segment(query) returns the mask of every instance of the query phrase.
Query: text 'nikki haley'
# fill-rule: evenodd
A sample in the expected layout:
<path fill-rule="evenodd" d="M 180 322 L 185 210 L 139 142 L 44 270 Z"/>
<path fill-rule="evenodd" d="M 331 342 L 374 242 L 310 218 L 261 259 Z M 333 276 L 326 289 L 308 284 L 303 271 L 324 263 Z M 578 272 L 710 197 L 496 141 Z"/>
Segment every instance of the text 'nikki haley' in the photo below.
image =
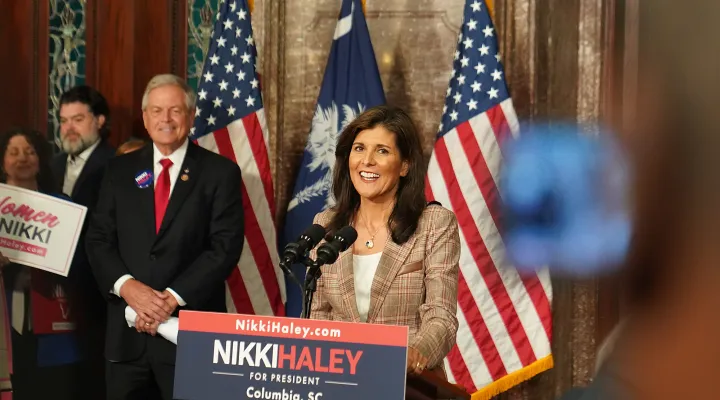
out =
<path fill-rule="evenodd" d="M 223 341 L 215 339 L 214 343 L 213 360 L 214 364 L 222 363 L 228 365 L 271 368 L 275 369 L 304 370 L 315 372 L 323 372 L 337 374 L 348 373 L 352 375 L 356 374 L 357 366 L 363 354 L 362 350 L 355 351 L 346 349 L 325 349 L 318 347 L 301 346 L 254 342 L 236 341 L 227 340 Z"/>

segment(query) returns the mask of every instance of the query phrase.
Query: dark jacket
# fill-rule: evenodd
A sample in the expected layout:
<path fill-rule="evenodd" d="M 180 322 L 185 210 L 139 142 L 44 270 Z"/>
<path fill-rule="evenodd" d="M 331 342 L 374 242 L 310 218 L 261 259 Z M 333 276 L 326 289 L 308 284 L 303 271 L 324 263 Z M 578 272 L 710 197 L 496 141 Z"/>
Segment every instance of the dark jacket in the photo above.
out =
<path fill-rule="evenodd" d="M 225 281 L 236 266 L 243 248 L 244 232 L 241 173 L 238 165 L 226 158 L 190 143 L 179 175 L 171 194 L 160 230 L 156 235 L 153 185 L 138 185 L 135 178 L 144 171 L 153 171 L 153 146 L 115 158 L 110 163 L 102 184 L 99 199 L 87 236 L 88 255 L 101 291 L 106 296 L 108 307 L 106 357 L 113 361 L 131 361 L 140 357 L 147 346 L 157 346 L 152 352 L 160 358 L 161 362 L 174 364 L 176 347 L 170 341 L 149 341 L 150 336 L 129 328 L 125 320 L 126 301 L 112 293 L 115 282 L 125 274 L 129 274 L 139 281 L 159 291 L 171 288 L 188 304 L 182 309 L 203 311 L 226 312 L 225 293 Z"/>

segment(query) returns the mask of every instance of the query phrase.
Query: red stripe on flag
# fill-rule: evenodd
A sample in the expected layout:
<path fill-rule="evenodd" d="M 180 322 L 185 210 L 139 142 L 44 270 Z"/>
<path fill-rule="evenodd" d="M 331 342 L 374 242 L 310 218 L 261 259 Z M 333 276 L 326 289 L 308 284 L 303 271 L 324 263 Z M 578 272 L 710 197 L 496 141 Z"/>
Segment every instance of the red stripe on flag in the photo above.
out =
<path fill-rule="evenodd" d="M 454 345 L 447 356 L 449 362 L 451 373 L 454 378 L 456 383 L 460 385 L 470 392 L 474 391 L 476 389 L 475 384 L 460 351 L 458 346 Z"/>
<path fill-rule="evenodd" d="M 271 172 L 267 148 L 265 142 L 261 126 L 257 117 L 257 113 L 254 112 L 242 118 L 242 122 L 244 126 L 252 152 L 260 174 L 271 215 L 274 217 L 276 214 Z"/>
<path fill-rule="evenodd" d="M 519 274 L 539 317 L 549 340 L 552 338 L 552 318 L 549 300 L 537 274 Z M 483 181 L 478 178 L 477 171 L 475 174 L 476 179 L 483 193 L 496 226 L 502 237 L 502 228 L 500 220 L 502 200 L 498 192 L 497 187 L 483 159 L 483 175 L 486 174 L 492 187 L 485 190 L 484 185 L 479 183 Z M 501 148 L 504 143 L 512 138 L 509 126 L 502 107 L 498 105 L 490 109 L 487 113 L 492 129 Z M 469 147 L 466 143 L 465 148 Z"/>
<path fill-rule="evenodd" d="M 243 280 L 242 275 L 239 270 L 239 266 L 236 266 L 226 281 L 229 287 L 229 292 L 236 310 L 238 313 L 251 314 L 255 314 L 251 301 Z M 193 140 L 193 144 L 198 144 L 198 140 Z M 234 153 L 233 155 L 231 159 L 234 159 Z"/>
<path fill-rule="evenodd" d="M 489 120 L 495 134 L 496 140 L 500 148 L 502 148 L 506 142 L 512 138 L 512 134 L 506 118 L 501 106 L 497 105 L 487 110 L 486 114 Z"/>
<path fill-rule="evenodd" d="M 229 291 L 233 301 L 237 313 L 244 314 L 255 314 L 255 310 L 253 308 L 252 303 L 244 283 L 239 267 L 235 267 L 226 281 L 229 287 Z"/>
<path fill-rule="evenodd" d="M 537 360 L 520 319 L 494 263 L 466 204 L 463 198 L 462 207 L 466 208 L 468 221 L 472 221 L 472 228 L 468 225 L 474 238 L 477 242 L 477 246 L 468 244 L 476 260 L 480 257 L 488 259 L 485 263 L 479 262 L 480 271 L 499 310 L 522 364 L 526 366 Z M 480 192 L 485 199 L 486 204 L 493 220 L 497 224 L 500 213 L 500 197 L 493 177 L 484 158 L 469 122 L 464 122 L 456 127 L 460 141 L 467 157 Z M 451 195 L 462 197 L 462 193 L 456 184 L 455 189 Z M 450 166 L 449 156 L 447 161 Z"/>
<path fill-rule="evenodd" d="M 475 384 L 459 349 L 456 343 L 447 356 L 452 375 L 457 383 L 468 389 L 475 388 Z M 425 193 L 427 201 L 434 201 L 435 197 L 431 188 L 428 176 L 426 174 L 425 185 Z M 462 275 L 462 271 L 459 271 L 459 279 L 463 279 Z"/>
<path fill-rule="evenodd" d="M 481 271 L 489 269 L 484 264 L 489 263 L 495 275 L 496 281 L 502 286 L 496 271 L 466 203 L 455 176 L 447 149 L 444 142 L 444 137 L 436 141 L 434 152 L 448 192 L 452 208 L 455 212 L 460 226 L 470 251 Z M 458 297 L 458 302 L 466 318 L 469 328 L 493 379 L 497 379 L 507 374 L 505 367 L 486 325 L 468 285 L 461 270 L 459 274 Z M 496 305 L 502 316 L 504 321 L 508 326 L 508 319 L 513 316 L 508 314 L 508 308 L 514 310 L 503 287 L 498 291 L 497 284 L 493 285 L 483 273 L 484 278 Z M 480 247 L 484 252 L 477 251 Z M 505 298 L 501 297 L 504 292 Z"/>
<path fill-rule="evenodd" d="M 529 274 L 520 274 L 521 279 L 529 295 L 543 326 L 549 341 L 552 339 L 552 314 L 549 300 L 538 275 L 534 273 Z"/>
<path fill-rule="evenodd" d="M 246 211 L 245 215 L 246 239 L 255 259 L 255 263 L 259 271 L 267 296 L 269 302 L 273 310 L 273 314 L 277 316 L 285 316 L 285 311 L 279 285 L 270 254 L 257 220 L 250 203 L 246 188 L 243 184 L 243 198 L 245 199 L 244 206 Z"/>
<path fill-rule="evenodd" d="M 462 145 L 472 170 L 470 171 L 473 175 L 495 225 L 500 230 L 501 200 L 496 184 L 480 148 L 470 123 L 466 122 L 457 126 L 456 130 L 458 134 L 459 140 Z"/>
<path fill-rule="evenodd" d="M 279 286 L 268 248 L 258 222 L 250 201 L 245 184 L 243 183 L 242 188 L 245 228 L 245 238 L 251 251 L 263 283 L 268 299 L 273 310 L 274 315 L 285 315 L 284 306 L 281 295 Z M 227 128 L 223 128 L 213 133 L 218 149 L 218 153 L 237 163 L 234 150 L 232 144 Z"/>

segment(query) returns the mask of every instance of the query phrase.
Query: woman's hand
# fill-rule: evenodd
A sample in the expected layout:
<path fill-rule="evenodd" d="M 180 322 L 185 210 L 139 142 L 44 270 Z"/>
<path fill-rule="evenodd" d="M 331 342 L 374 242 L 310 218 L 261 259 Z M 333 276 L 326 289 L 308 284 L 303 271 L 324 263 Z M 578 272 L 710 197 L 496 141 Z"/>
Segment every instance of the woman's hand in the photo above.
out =
<path fill-rule="evenodd" d="M 407 368 L 407 372 L 417 374 L 419 374 L 423 372 L 427 366 L 428 361 L 417 349 L 410 347 L 408 349 Z"/>

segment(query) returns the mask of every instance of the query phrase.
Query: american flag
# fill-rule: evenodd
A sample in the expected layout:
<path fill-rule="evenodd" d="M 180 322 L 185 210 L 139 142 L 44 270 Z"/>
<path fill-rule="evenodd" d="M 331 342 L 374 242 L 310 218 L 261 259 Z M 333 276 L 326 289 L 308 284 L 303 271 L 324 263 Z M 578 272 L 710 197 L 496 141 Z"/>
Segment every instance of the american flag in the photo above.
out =
<path fill-rule="evenodd" d="M 552 367 L 551 343 L 551 305 L 552 291 L 548 272 L 542 269 L 537 273 L 520 275 L 506 257 L 502 234 L 501 198 L 498 188 L 498 179 L 503 159 L 502 144 L 518 135 L 519 125 L 506 84 L 495 30 L 485 2 L 480 0 L 468 0 L 465 5 L 463 22 L 454 56 L 453 69 L 437 138 L 428 168 L 426 193 L 429 200 L 436 200 L 454 211 L 459 221 L 462 246 L 458 298 L 458 314 L 459 326 L 456 345 L 444 361 L 449 378 L 477 395 L 473 399 L 487 399 L 536 374 Z"/>
<path fill-rule="evenodd" d="M 268 153 L 268 130 L 264 112 L 259 80 L 256 71 L 256 52 L 247 0 L 235 0 L 221 2 L 198 90 L 197 111 L 190 137 L 201 146 L 229 158 L 240 166 L 244 178 L 242 187 L 245 224 L 245 243 L 238 266 L 226 282 L 228 311 L 248 314 L 269 315 L 284 315 L 285 289 L 284 277 L 280 269 L 274 220 L 275 210 L 273 186 Z"/>

